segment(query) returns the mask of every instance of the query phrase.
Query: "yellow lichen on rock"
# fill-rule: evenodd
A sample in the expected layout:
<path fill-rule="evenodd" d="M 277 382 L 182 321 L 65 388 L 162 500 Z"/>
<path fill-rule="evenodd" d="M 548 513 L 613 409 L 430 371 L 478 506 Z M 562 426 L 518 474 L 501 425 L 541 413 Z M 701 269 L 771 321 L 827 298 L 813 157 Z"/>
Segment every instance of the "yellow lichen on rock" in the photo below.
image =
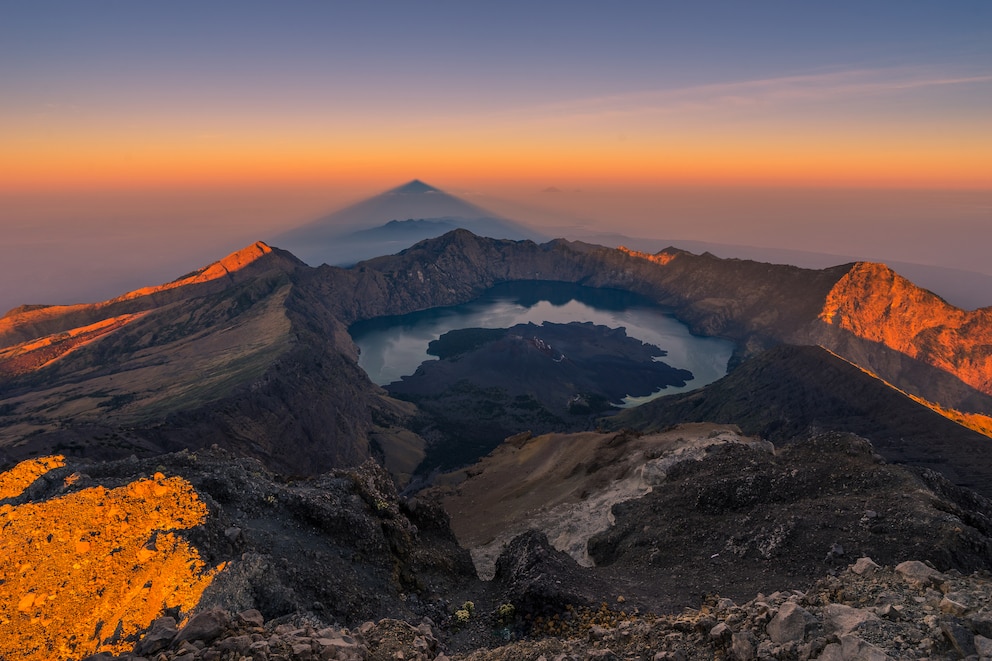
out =
<path fill-rule="evenodd" d="M 23 461 L 10 470 L 0 474 L 0 500 L 17 496 L 39 477 L 49 471 L 64 465 L 64 458 L 61 454 Z"/>
<path fill-rule="evenodd" d="M 179 477 L 167 478 L 158 474 L 152 479 L 140 480 L 114 490 L 98 486 L 39 503 L 0 506 L 0 631 L 0 658 L 39 660 L 79 658 L 100 651 L 120 653 L 132 648 L 126 638 L 143 629 L 170 607 L 188 614 L 222 566 L 207 571 L 195 547 L 167 530 L 190 528 L 203 522 L 208 511 L 190 484 Z M 0 484 L 9 498 L 31 483 L 25 476 L 42 474 L 38 466 L 60 467 L 62 458 L 48 458 L 25 463 L 0 476 Z"/>

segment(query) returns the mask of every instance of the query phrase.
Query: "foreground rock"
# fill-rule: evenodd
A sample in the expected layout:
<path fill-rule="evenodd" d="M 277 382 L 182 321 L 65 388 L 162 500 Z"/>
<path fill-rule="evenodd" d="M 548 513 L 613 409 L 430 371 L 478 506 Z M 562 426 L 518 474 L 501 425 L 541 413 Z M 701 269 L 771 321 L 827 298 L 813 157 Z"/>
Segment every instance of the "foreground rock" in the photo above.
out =
<path fill-rule="evenodd" d="M 681 660 L 724 659 L 748 660 L 783 659 L 836 661 L 862 659 L 936 659 L 987 658 L 992 647 L 992 575 L 985 571 L 966 576 L 956 572 L 940 572 L 916 560 L 884 568 L 864 557 L 835 576 L 824 577 L 805 592 L 792 590 L 757 596 L 741 604 L 712 594 L 699 607 L 671 615 L 656 616 L 623 611 L 622 606 L 573 609 L 558 617 L 530 620 L 525 637 L 500 647 L 456 652 L 446 648 L 446 631 L 427 618 L 414 624 L 393 619 L 370 621 L 351 628 L 328 626 L 299 615 L 265 622 L 257 611 L 234 613 L 206 610 L 178 631 L 170 617 L 158 622 L 135 649 L 135 654 L 116 658 L 133 660 L 184 661 L 240 659 L 310 659 L 515 661 L 519 659 L 572 660 L 600 659 Z M 526 623 L 505 611 L 486 614 L 472 611 L 466 619 L 494 629 L 508 630 Z M 928 567 L 929 580 L 922 582 L 915 579 L 923 567 Z M 448 628 L 473 625 L 455 623 Z"/>
<path fill-rule="evenodd" d="M 70 461 L 49 471 L 12 497 L 0 492 L 1 511 L 14 513 L 37 503 L 58 503 L 90 493 L 135 492 L 135 484 L 162 491 L 165 499 L 177 498 L 166 488 L 177 475 L 198 494 L 202 515 L 186 525 L 181 535 L 207 567 L 223 566 L 196 603 L 150 599 L 142 608 L 151 612 L 176 605 L 164 613 L 154 613 L 147 621 L 162 614 L 181 622 L 195 606 L 199 612 L 216 606 L 231 611 L 256 610 L 267 620 L 298 614 L 350 626 L 370 619 L 448 616 L 448 601 L 478 582 L 468 553 L 457 545 L 442 508 L 423 499 L 400 499 L 388 474 L 372 460 L 354 469 L 333 471 L 309 480 L 291 481 L 272 475 L 256 459 L 236 459 L 220 449 L 195 453 L 183 452 L 151 459 L 96 463 Z M 125 523 L 103 516 L 105 496 L 85 511 L 65 510 L 73 516 L 72 541 L 85 536 L 101 542 L 87 542 L 86 551 L 128 560 L 131 556 L 103 540 L 117 539 L 115 526 L 134 531 L 141 521 L 133 513 Z M 25 537 L 34 541 L 12 551 L 16 566 L 47 567 L 53 564 L 52 543 L 38 544 L 52 528 Z M 164 553 L 162 524 L 153 522 L 147 535 L 158 538 L 157 552 L 152 540 L 142 552 L 143 538 L 135 542 L 135 562 L 118 562 L 113 571 L 123 577 L 138 575 L 132 565 Z M 99 628 L 100 613 L 92 603 L 82 602 L 73 605 L 75 615 L 86 623 L 88 633 Z M 149 495 L 146 509 L 166 511 Z M 72 593 L 59 594 L 59 603 L 72 602 Z M 174 581 L 173 573 L 146 578 Z M 83 570 L 66 567 L 65 573 L 74 576 Z"/>
<path fill-rule="evenodd" d="M 298 481 L 272 475 L 256 460 L 232 457 L 222 449 L 102 463 L 46 464 L 40 478 L 31 470 L 0 491 L 4 513 L 90 490 L 146 483 L 153 497 L 174 476 L 183 478 L 200 495 L 207 517 L 182 535 L 209 568 L 222 566 L 196 606 L 158 608 L 136 635 L 114 632 L 114 646 L 91 646 L 85 651 L 133 649 L 139 658 L 225 661 L 229 659 L 437 658 L 476 654 L 478 659 L 557 658 L 809 658 L 963 658 L 984 650 L 992 633 L 990 578 L 986 572 L 992 565 L 992 506 L 982 496 L 953 486 L 937 474 L 886 465 L 865 440 L 846 434 L 818 434 L 773 452 L 763 443 L 713 433 L 699 442 L 649 450 L 636 435 L 611 434 L 574 457 L 587 462 L 564 476 L 580 502 L 634 474 L 618 456 L 633 458 L 641 447 L 652 487 L 612 502 L 613 525 L 587 539 L 592 566 L 583 566 L 537 530 L 515 537 L 496 558 L 494 581 L 478 581 L 469 554 L 455 541 L 445 512 L 427 496 L 399 497 L 387 473 L 374 462 Z M 11 553 L 20 565 L 45 564 L 46 545 L 31 543 Z M 89 631 L 101 627 L 83 601 L 74 612 Z M 525 438 L 507 458 L 529 456 Z M 40 658 L 77 659 L 81 654 L 63 654 Z"/>
<path fill-rule="evenodd" d="M 566 636 L 522 642 L 500 648 L 473 652 L 464 658 L 480 661 L 528 658 L 591 659 L 820 659 L 826 661 L 864 659 L 936 659 L 987 658 L 992 632 L 992 575 L 984 571 L 966 577 L 954 571 L 943 573 L 931 568 L 926 582 L 906 578 L 925 564 L 913 562 L 882 568 L 865 557 L 835 576 L 824 577 L 805 592 L 793 590 L 758 596 L 742 604 L 711 594 L 699 608 L 664 617 L 618 616 L 613 626 L 588 626 L 579 618 L 565 619 Z"/>
<path fill-rule="evenodd" d="M 232 614 L 220 610 L 209 610 L 201 613 L 180 630 L 175 630 L 173 618 L 162 618 L 135 647 L 134 653 L 116 657 L 104 653 L 88 657 L 89 661 L 117 659 L 155 659 L 159 661 L 217 661 L 231 659 L 257 659 L 269 661 L 299 660 L 304 661 L 362 661 L 372 659 L 432 660 L 438 657 L 439 644 L 429 619 L 416 626 L 400 620 L 388 619 L 365 623 L 353 629 L 322 625 L 313 619 L 297 617 L 265 622 L 258 610 L 250 610 Z"/>

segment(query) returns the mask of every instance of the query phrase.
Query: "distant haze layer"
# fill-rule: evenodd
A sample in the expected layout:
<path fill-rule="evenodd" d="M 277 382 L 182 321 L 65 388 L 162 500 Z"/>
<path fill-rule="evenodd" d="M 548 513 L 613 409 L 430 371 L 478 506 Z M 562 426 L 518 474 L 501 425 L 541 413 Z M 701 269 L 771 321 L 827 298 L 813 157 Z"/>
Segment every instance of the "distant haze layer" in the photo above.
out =
<path fill-rule="evenodd" d="M 544 184 L 427 180 L 450 193 L 532 227 L 549 236 L 577 238 L 611 244 L 617 235 L 689 242 L 693 241 L 825 253 L 844 261 L 852 258 L 934 265 L 992 275 L 986 247 L 992 244 L 992 191 L 952 190 L 898 190 L 695 187 L 636 187 L 587 182 L 549 181 Z M 389 182 L 291 188 L 219 189 L 10 194 L 0 195 L 0 283 L 0 312 L 22 304 L 59 304 L 100 300 L 132 289 L 173 279 L 257 239 L 265 240 L 401 183 Z"/>

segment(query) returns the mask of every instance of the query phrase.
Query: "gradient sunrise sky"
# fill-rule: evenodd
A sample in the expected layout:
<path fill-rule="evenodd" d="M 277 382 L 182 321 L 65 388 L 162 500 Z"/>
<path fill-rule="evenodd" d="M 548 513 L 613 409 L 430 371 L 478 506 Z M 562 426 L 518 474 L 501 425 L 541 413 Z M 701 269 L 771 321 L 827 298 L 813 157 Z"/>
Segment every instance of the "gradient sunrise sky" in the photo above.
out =
<path fill-rule="evenodd" d="M 32 0 L 0 3 L 0 222 L 4 231 L 1 307 L 12 302 L 67 302 L 84 293 L 59 275 L 58 268 L 125 286 L 140 286 L 288 227 L 413 178 L 532 217 L 602 226 L 635 234 L 766 245 L 938 263 L 992 273 L 979 244 L 992 221 L 992 6 L 987 0 L 857 2 L 737 1 L 662 2 L 170 2 Z M 79 252 L 100 255 L 100 265 L 71 262 Z M 923 242 L 926 236 L 949 232 L 967 235 Z M 859 245 L 849 235 L 852 228 L 866 231 Z M 538 194 L 551 186 L 563 195 Z"/>

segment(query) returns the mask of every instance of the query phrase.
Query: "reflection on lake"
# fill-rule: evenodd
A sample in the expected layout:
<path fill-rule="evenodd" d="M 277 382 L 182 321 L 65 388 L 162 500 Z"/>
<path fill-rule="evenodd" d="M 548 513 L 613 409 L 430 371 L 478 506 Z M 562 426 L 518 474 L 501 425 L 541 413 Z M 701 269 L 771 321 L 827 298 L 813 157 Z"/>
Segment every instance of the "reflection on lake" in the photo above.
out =
<path fill-rule="evenodd" d="M 520 323 L 567 322 L 591 322 L 613 328 L 625 327 L 629 336 L 657 346 L 668 353 L 661 360 L 674 367 L 691 371 L 695 377 L 686 386 L 666 388 L 651 396 L 625 399 L 626 404 L 635 405 L 654 397 L 696 389 L 724 376 L 733 347 L 729 341 L 692 335 L 686 326 L 644 297 L 624 291 L 595 289 L 557 282 L 514 282 L 496 286 L 478 299 L 462 305 L 427 310 L 406 315 L 379 318 L 354 324 L 349 330 L 360 349 L 359 364 L 376 384 L 385 385 L 413 373 L 422 362 L 437 359 L 426 353 L 428 344 L 448 331 L 465 328 L 507 328 Z"/>

